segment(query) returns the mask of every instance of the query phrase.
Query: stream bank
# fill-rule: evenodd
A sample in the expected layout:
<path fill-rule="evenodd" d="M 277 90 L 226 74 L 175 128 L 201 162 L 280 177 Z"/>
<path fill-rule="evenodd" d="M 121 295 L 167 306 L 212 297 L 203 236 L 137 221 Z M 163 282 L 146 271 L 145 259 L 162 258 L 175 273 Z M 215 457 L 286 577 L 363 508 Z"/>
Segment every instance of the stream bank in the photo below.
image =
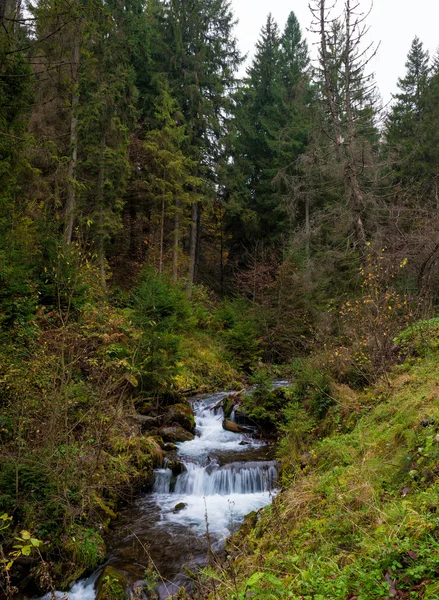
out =
<path fill-rule="evenodd" d="M 235 532 L 247 514 L 261 508 L 270 502 L 275 491 L 277 478 L 277 466 L 273 458 L 273 447 L 248 432 L 236 433 L 224 429 L 223 400 L 232 395 L 231 391 L 195 397 L 191 402 L 195 418 L 195 437 L 186 441 L 177 443 L 175 452 L 167 453 L 164 466 L 155 470 L 153 491 L 143 495 L 131 506 L 124 509 L 112 528 L 107 545 L 109 559 L 106 564 L 117 570 L 130 588 L 141 587 L 145 577 L 145 571 L 159 573 L 159 579 L 155 591 L 161 600 L 167 599 L 182 587 L 190 589 L 192 580 L 187 574 L 206 564 L 208 551 L 220 552 L 228 535 Z M 97 583 L 103 569 L 88 580 L 76 584 L 68 595 L 71 600 L 95 600 Z"/>

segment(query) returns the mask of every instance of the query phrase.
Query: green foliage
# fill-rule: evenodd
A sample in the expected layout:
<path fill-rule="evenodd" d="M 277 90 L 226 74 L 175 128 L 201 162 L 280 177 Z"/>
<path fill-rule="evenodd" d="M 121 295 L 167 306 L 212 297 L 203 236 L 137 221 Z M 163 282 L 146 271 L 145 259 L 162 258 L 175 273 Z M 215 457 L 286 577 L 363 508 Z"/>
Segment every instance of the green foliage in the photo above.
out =
<path fill-rule="evenodd" d="M 64 543 L 64 547 L 71 555 L 74 562 L 80 567 L 84 569 L 91 570 L 97 567 L 102 561 L 105 556 L 105 545 L 101 535 L 94 529 L 75 524 L 66 531 L 66 535 Z"/>
<path fill-rule="evenodd" d="M 323 418 L 328 410 L 333 404 L 334 400 L 331 396 L 331 379 L 327 371 L 316 368 L 312 361 L 306 359 L 302 360 L 298 359 L 292 365 L 292 376 L 293 382 L 290 391 L 292 395 L 303 407 L 307 409 L 312 416 L 318 419 Z"/>
<path fill-rule="evenodd" d="M 196 319 L 192 314 L 191 307 L 184 290 L 180 287 L 169 282 L 167 278 L 158 274 L 151 270 L 147 270 L 133 296 L 134 301 L 135 321 L 142 331 L 142 335 L 139 343 L 141 351 L 138 356 L 137 367 L 141 376 L 141 384 L 143 389 L 149 390 L 153 389 L 158 390 L 170 385 L 178 370 L 178 362 L 181 354 L 182 332 L 191 330 L 196 325 Z"/>
<path fill-rule="evenodd" d="M 409 327 L 399 334 L 393 341 L 401 347 L 400 354 L 407 354 L 410 356 L 417 356 L 424 357 L 435 351 L 439 348 L 439 318 L 433 318 L 433 319 L 418 321 L 413 325 Z"/>
<path fill-rule="evenodd" d="M 302 40 L 300 28 L 295 15 L 291 12 L 284 34 L 280 35 L 279 29 L 270 13 L 256 45 L 256 54 L 247 72 L 248 76 L 235 98 L 234 119 L 231 131 L 231 152 L 233 159 L 225 170 L 228 189 L 226 211 L 226 228 L 232 234 L 234 247 L 251 249 L 258 240 L 273 243 L 286 233 L 289 224 L 285 205 L 282 201 L 282 191 L 272 183 L 280 169 L 286 169 L 291 177 L 291 167 L 305 149 L 308 135 L 308 123 L 301 109 L 307 101 L 307 84 L 304 74 L 308 61 L 306 44 Z"/>
<path fill-rule="evenodd" d="M 213 325 L 218 329 L 227 349 L 229 349 L 233 356 L 237 367 L 247 372 L 251 371 L 261 357 L 262 352 L 259 343 L 257 330 L 248 312 L 248 305 L 241 299 L 234 301 L 226 301 L 214 312 L 213 319 Z"/>
<path fill-rule="evenodd" d="M 345 600 L 352 595 L 362 600 L 379 600 L 394 592 L 412 598 L 424 597 L 424 593 L 433 599 L 437 585 L 439 545 L 436 533 L 437 462 L 439 455 L 439 406 L 436 392 L 438 375 L 437 353 L 434 349 L 428 357 L 396 369 L 389 377 L 391 386 L 383 399 L 382 384 L 366 392 L 363 401 L 369 405 L 352 430 L 345 434 L 332 432 L 328 437 L 314 441 L 308 436 L 312 424 L 298 403 L 291 402 L 285 411 L 290 421 L 281 447 L 282 459 L 299 461 L 298 454 L 307 450 L 300 469 L 296 468 L 290 480 L 284 476 L 285 489 L 263 513 L 253 530 L 240 532 L 229 545 L 236 591 L 224 592 L 231 575 L 226 567 L 222 573 L 216 573 L 218 594 L 225 598 L 241 597 L 252 586 L 258 589 L 258 597 L 278 597 L 278 588 L 290 598 Z M 298 430 L 296 444 L 287 442 L 295 425 Z M 218 592 L 218 580 L 226 583 Z"/>

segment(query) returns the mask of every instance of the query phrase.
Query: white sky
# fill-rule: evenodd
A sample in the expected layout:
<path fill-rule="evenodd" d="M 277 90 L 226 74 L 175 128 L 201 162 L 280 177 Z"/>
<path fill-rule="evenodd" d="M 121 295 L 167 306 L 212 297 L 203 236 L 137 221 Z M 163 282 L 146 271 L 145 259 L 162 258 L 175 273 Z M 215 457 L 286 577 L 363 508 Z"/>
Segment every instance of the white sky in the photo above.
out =
<path fill-rule="evenodd" d="M 392 93 L 397 91 L 396 84 L 398 76 L 404 76 L 406 58 L 413 38 L 417 35 L 432 55 L 439 46 L 439 0 L 375 0 L 373 8 L 368 20 L 370 27 L 370 40 L 381 43 L 377 57 L 371 65 L 371 70 L 375 71 L 378 86 L 385 103 L 389 101 Z M 236 31 L 241 50 L 251 58 L 262 27 L 265 23 L 268 12 L 272 13 L 282 31 L 289 13 L 294 11 L 304 34 L 308 39 L 312 55 L 314 54 L 312 42 L 316 39 L 306 30 L 310 28 L 312 16 L 308 6 L 310 0 L 232 0 L 232 5 L 235 15 L 239 20 Z M 365 12 L 370 5 L 370 0 L 360 0 L 360 5 Z M 343 5 L 343 0 L 338 0 L 339 13 Z"/>

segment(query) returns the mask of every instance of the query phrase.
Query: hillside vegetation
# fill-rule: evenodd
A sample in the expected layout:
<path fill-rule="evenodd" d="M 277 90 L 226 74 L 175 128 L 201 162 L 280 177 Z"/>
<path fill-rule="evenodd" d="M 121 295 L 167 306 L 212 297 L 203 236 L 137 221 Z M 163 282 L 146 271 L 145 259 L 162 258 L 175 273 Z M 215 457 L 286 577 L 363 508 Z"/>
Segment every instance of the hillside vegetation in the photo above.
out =
<path fill-rule="evenodd" d="M 214 590 L 201 587 L 199 594 L 262 598 L 287 596 L 339 598 L 434 597 L 436 444 L 435 365 L 439 267 L 439 52 L 432 57 L 417 36 L 413 39 L 391 103 L 383 108 L 371 66 L 378 50 L 367 41 L 367 19 L 354 0 L 310 0 L 311 29 L 319 34 L 317 60 L 311 63 L 308 44 L 294 11 L 281 29 L 269 13 L 243 76 L 232 1 L 218 0 L 0 0 L 0 594 L 9 599 L 24 586 L 36 595 L 71 583 L 104 561 L 106 531 L 122 504 L 150 485 L 153 468 L 161 464 L 165 449 L 195 433 L 188 397 L 197 392 L 258 386 L 242 407 L 267 436 L 277 440 L 284 490 L 265 513 L 249 519 L 239 544 Z M 290 378 L 292 388 L 273 391 L 268 384 L 276 378 Z"/>
<path fill-rule="evenodd" d="M 333 405 L 325 418 L 328 435 L 313 441 L 312 427 L 304 434 L 304 419 L 311 418 L 306 410 L 286 422 L 279 458 L 284 459 L 283 488 L 271 506 L 258 513 L 249 515 L 237 535 L 229 540 L 227 559 L 216 572 L 206 571 L 216 582 L 215 591 L 210 593 L 209 598 L 291 598 L 304 600 L 345 599 L 370 600 L 388 598 L 423 598 L 432 600 L 439 597 L 439 523 L 438 506 L 439 440 L 439 340 L 437 320 L 418 324 L 399 338 L 407 358 L 389 372 L 388 382 L 382 381 L 363 392 L 355 392 L 343 386 L 333 387 Z"/>

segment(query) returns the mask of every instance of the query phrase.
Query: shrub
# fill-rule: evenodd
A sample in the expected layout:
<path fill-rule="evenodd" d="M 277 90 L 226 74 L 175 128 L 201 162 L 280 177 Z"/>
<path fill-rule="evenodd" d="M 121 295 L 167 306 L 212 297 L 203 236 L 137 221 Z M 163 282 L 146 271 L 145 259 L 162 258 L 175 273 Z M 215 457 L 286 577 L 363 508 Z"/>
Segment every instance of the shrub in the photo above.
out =
<path fill-rule="evenodd" d="M 190 331 L 196 324 L 196 319 L 192 313 L 191 306 L 184 291 L 181 287 L 172 284 L 165 276 L 159 275 L 149 268 L 143 275 L 139 285 L 133 294 L 135 324 L 139 326 L 142 332 L 139 344 L 137 364 L 141 377 L 141 388 L 151 390 L 163 390 L 170 386 L 178 370 L 178 362 L 181 352 L 182 332 Z"/>

